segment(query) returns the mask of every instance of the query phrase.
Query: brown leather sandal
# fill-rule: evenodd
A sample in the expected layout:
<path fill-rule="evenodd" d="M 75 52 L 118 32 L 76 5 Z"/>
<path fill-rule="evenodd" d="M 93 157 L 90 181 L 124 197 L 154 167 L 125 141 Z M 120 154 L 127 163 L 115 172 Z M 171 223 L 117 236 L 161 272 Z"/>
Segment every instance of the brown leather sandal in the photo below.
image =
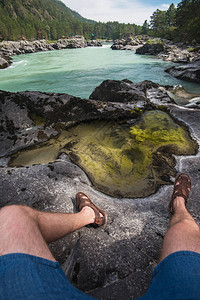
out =
<path fill-rule="evenodd" d="M 169 204 L 169 209 L 172 214 L 173 212 L 173 203 L 175 198 L 179 196 L 184 198 L 185 202 L 185 206 L 186 205 L 189 197 L 189 195 L 191 188 L 191 180 L 189 176 L 187 174 L 181 173 L 176 179 L 174 183 L 174 189 L 171 200 Z"/>
<path fill-rule="evenodd" d="M 94 210 L 95 214 L 95 219 L 94 224 L 98 226 L 102 226 L 106 224 L 107 220 L 107 213 L 103 210 L 98 207 L 94 204 L 92 202 L 87 195 L 81 192 L 80 192 L 76 194 L 76 206 L 79 211 L 81 211 L 83 207 L 88 206 L 92 208 Z"/>

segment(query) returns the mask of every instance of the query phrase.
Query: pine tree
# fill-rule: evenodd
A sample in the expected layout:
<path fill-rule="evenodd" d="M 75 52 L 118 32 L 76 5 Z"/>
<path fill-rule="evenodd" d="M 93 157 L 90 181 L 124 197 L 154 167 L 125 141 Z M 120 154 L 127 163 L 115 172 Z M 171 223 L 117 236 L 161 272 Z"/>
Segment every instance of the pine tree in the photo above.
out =
<path fill-rule="evenodd" d="M 147 21 L 148 20 L 145 20 L 142 26 L 142 30 L 141 33 L 145 35 L 148 34 L 149 30 L 149 25 Z"/>

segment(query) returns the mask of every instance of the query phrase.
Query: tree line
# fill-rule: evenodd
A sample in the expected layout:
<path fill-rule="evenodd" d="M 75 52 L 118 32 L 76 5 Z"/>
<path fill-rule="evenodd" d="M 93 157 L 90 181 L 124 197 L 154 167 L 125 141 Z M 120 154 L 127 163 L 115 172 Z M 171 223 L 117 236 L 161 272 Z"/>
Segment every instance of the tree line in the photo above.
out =
<path fill-rule="evenodd" d="M 146 19 L 142 27 L 142 34 L 147 34 L 154 37 L 159 37 L 173 40 L 177 42 L 191 43 L 191 42 L 195 43 L 200 43 L 200 0 L 183 0 L 176 6 L 172 3 L 168 10 L 161 10 L 157 9 L 153 14 L 149 24 Z"/>
<path fill-rule="evenodd" d="M 141 33 L 141 26 L 134 24 L 122 24 L 118 22 L 106 22 L 108 23 L 97 22 L 84 18 L 74 11 L 65 6 L 65 4 L 58 0 L 0 0 L 0 38 L 4 40 L 18 40 L 22 38 L 31 39 L 38 39 L 45 38 L 51 40 L 56 40 L 63 37 L 77 35 L 82 35 L 88 39 L 94 38 L 99 39 L 118 39 L 123 33 L 131 33 L 136 35 Z"/>
<path fill-rule="evenodd" d="M 76 35 L 82 35 L 87 39 L 107 39 L 112 40 L 119 39 L 125 34 L 131 34 L 135 35 L 146 34 L 155 37 L 159 37 L 173 40 L 177 42 L 195 42 L 200 43 L 200 0 L 182 0 L 176 8 L 173 2 L 167 10 L 161 10 L 157 9 L 152 15 L 149 24 L 146 19 L 143 26 L 128 23 L 110 22 L 105 23 L 101 22 L 97 22 L 84 18 L 76 12 L 65 6 L 63 2 L 56 0 L 0 0 L 0 39 L 5 40 L 17 40 L 24 38 L 31 40 L 44 38 L 51 40 L 56 40 L 64 37 Z"/>

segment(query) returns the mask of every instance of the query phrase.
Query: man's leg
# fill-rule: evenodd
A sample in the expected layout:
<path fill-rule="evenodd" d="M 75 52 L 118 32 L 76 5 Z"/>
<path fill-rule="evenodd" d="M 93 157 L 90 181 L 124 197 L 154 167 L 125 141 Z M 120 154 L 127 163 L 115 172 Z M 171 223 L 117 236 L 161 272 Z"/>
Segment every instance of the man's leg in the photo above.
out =
<path fill-rule="evenodd" d="M 161 264 L 160 264 L 154 269 L 151 283 L 146 294 L 138 299 L 145 300 L 167 300 L 171 299 L 178 300 L 188 300 L 189 299 L 194 300 L 199 299 L 200 291 L 200 231 L 198 226 L 193 218 L 186 209 L 185 204 L 187 201 L 191 187 L 191 182 L 189 176 L 185 174 L 180 174 L 175 181 L 173 194 L 169 206 L 170 211 L 173 213 L 169 228 L 164 238 L 160 259 Z M 163 261 L 166 257 L 168 258 L 164 261 Z"/>
<path fill-rule="evenodd" d="M 172 205 L 173 213 L 169 228 L 164 238 L 163 245 L 161 252 L 160 261 L 161 261 L 169 255 L 175 252 L 180 251 L 192 251 L 200 253 L 200 232 L 199 227 L 191 215 L 190 215 L 185 206 L 185 199 L 181 196 L 177 196 L 173 201 Z"/>
<path fill-rule="evenodd" d="M 91 207 L 87 206 L 83 207 L 80 212 L 75 214 L 59 213 L 52 213 L 40 212 L 29 207 L 17 205 L 12 205 L 2 208 L 0 211 L 0 255 L 3 255 L 13 253 L 24 253 L 41 257 L 55 261 L 55 259 L 48 248 L 47 243 L 54 241 L 80 228 L 89 224 L 94 223 L 95 217 L 95 212 Z"/>

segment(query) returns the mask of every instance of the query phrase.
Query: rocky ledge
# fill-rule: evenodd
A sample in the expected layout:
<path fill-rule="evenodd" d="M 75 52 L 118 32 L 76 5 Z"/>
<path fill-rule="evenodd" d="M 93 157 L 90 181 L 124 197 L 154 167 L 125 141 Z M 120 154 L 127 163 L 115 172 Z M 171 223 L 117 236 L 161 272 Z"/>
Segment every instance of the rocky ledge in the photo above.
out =
<path fill-rule="evenodd" d="M 64 49 L 83 48 L 89 46 L 102 46 L 102 44 L 98 41 L 94 40 L 86 42 L 85 38 L 82 36 L 77 36 L 70 38 L 60 39 L 54 43 L 50 43 L 45 40 L 37 40 L 32 42 L 24 40 L 18 41 L 19 42 L 11 41 L 4 41 L 0 43 L 0 68 L 4 68 L 8 67 L 11 63 L 11 56 L 23 54 L 27 53 L 31 53 L 44 51 L 59 50 Z"/>
<path fill-rule="evenodd" d="M 187 64 L 176 66 L 170 68 L 166 70 L 166 72 L 177 78 L 188 81 L 200 83 L 200 55 L 199 57 L 195 59 L 191 62 Z"/>
<path fill-rule="evenodd" d="M 25 161 L 26 151 L 35 150 L 33 157 L 38 155 L 35 146 L 40 146 L 42 142 L 50 142 L 46 157 L 52 152 L 51 148 L 59 137 L 61 131 L 78 124 L 81 131 L 81 125 L 103 120 L 110 122 L 112 120 L 119 124 L 124 121 L 137 125 L 139 120 L 148 112 L 154 112 L 158 110 L 168 115 L 189 134 L 195 144 L 200 142 L 200 126 L 198 121 L 200 117 L 200 110 L 197 102 L 195 108 L 177 105 L 172 98 L 173 88 L 160 86 L 151 82 L 133 83 L 125 79 L 124 81 L 105 81 L 96 89 L 89 99 L 82 99 L 64 94 L 56 94 L 33 92 L 10 93 L 1 91 L 0 98 L 1 123 L 0 128 L 1 150 L 1 170 L 0 174 L 1 186 L 0 193 L 1 207 L 10 204 L 25 204 L 44 211 L 75 212 L 74 201 L 76 193 L 80 191 L 86 192 L 96 204 L 104 208 L 108 213 L 108 222 L 105 227 L 96 229 L 90 226 L 84 228 L 50 245 L 51 249 L 70 281 L 81 290 L 99 299 L 130 299 L 141 296 L 146 290 L 151 280 L 151 273 L 158 260 L 161 244 L 170 219 L 170 215 L 167 209 L 173 187 L 173 181 L 177 172 L 187 172 L 192 178 L 192 192 L 187 206 L 198 223 L 200 219 L 200 209 L 198 192 L 200 184 L 200 168 L 199 153 L 197 149 L 195 154 L 174 156 L 172 166 L 163 178 L 165 181 L 155 193 L 147 197 L 134 198 L 112 197 L 95 189 L 85 172 L 64 152 L 74 145 L 63 145 L 58 155 L 53 157 L 52 162 L 37 164 L 28 163 L 20 167 L 8 167 L 12 153 L 20 156 L 20 152 Z M 167 156 L 156 165 L 157 169 L 167 167 Z M 170 155 L 171 150 L 169 146 L 163 153 Z M 96 136 L 99 131 L 93 131 L 92 136 Z M 85 153 L 89 144 L 85 143 L 84 148 Z M 160 138 L 165 137 L 166 130 Z M 162 146 L 158 151 L 162 152 Z"/>

